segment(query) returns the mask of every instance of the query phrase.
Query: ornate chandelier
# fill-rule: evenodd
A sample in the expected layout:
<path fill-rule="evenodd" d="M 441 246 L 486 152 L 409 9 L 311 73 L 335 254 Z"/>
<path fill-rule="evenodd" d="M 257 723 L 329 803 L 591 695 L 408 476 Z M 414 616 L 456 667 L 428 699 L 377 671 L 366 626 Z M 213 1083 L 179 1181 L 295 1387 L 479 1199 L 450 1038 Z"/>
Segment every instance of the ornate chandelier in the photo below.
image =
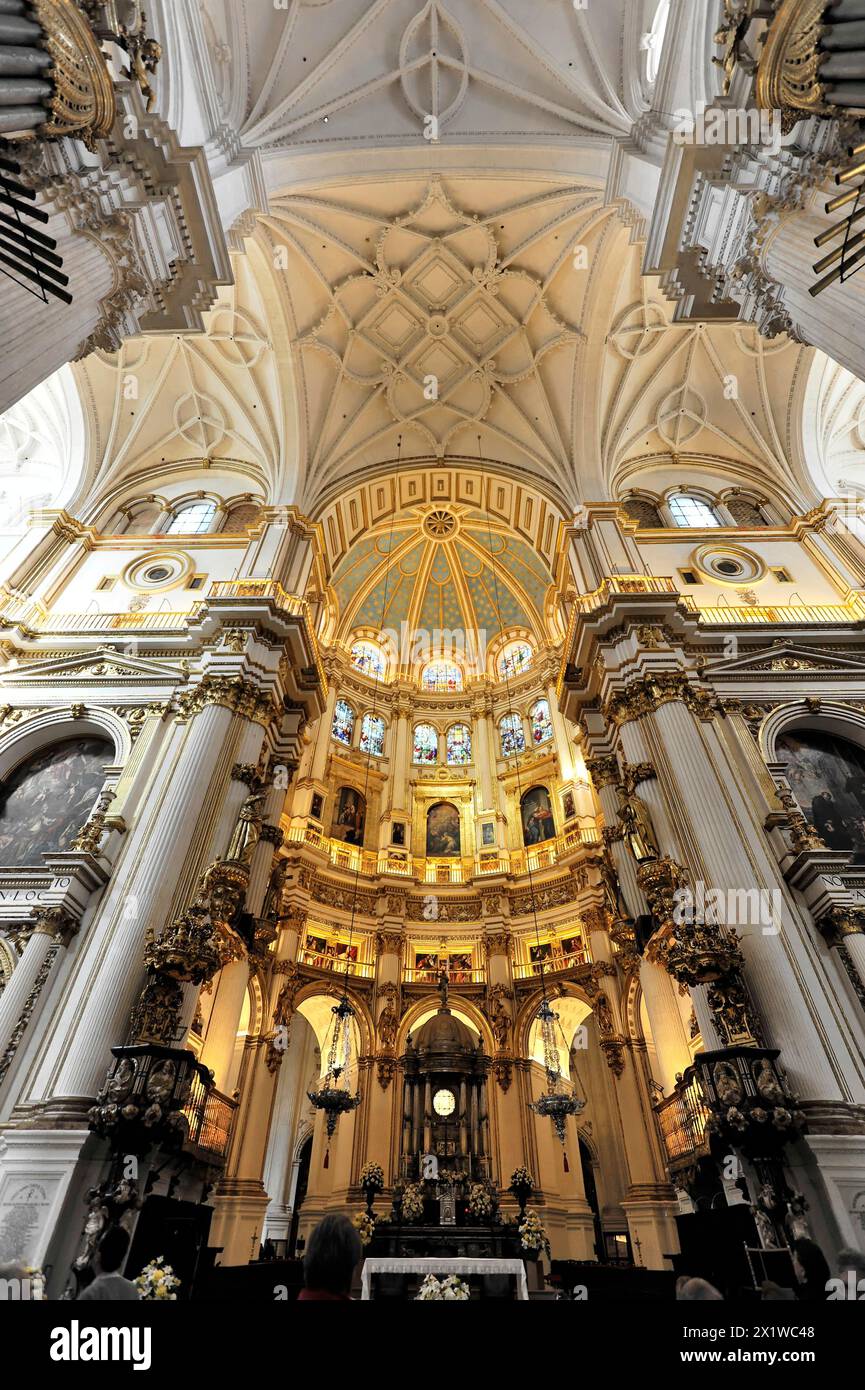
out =
<path fill-rule="evenodd" d="M 529 1108 L 539 1115 L 551 1118 L 560 1142 L 565 1143 L 565 1126 L 568 1116 L 578 1116 L 586 1106 L 586 1098 L 578 1096 L 575 1086 L 563 1078 L 557 1031 L 567 1043 L 557 1015 L 544 995 L 537 1017 L 541 1027 L 547 1085 L 547 1091 L 537 1100 L 529 1103 Z"/>
<path fill-rule="evenodd" d="M 356 1108 L 360 1101 L 360 1092 L 352 1094 L 348 1086 L 348 1079 L 351 1056 L 351 1019 L 356 1015 L 345 993 L 332 1010 L 334 1018 L 328 1055 L 327 1071 L 318 1089 L 307 1093 L 312 1104 L 326 1115 L 326 1128 L 328 1143 L 334 1132 L 339 1116 Z"/>

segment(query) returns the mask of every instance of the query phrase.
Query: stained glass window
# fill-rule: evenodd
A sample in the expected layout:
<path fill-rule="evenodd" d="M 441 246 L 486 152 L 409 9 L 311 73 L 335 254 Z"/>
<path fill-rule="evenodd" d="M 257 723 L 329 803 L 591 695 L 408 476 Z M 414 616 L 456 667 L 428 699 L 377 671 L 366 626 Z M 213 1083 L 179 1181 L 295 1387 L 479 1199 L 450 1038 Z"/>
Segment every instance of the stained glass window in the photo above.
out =
<path fill-rule="evenodd" d="M 430 663 L 424 670 L 421 682 L 422 688 L 427 691 L 440 692 L 458 691 L 463 688 L 462 670 L 453 662 L 440 660 Z"/>
<path fill-rule="evenodd" d="M 514 642 L 504 649 L 500 657 L 498 665 L 499 674 L 502 679 L 510 678 L 520 674 L 531 666 L 533 655 L 532 648 L 526 642 Z"/>
<path fill-rule="evenodd" d="M 670 497 L 668 502 L 674 525 L 681 527 L 717 527 L 720 523 L 715 513 L 707 502 L 697 497 L 683 494 Z"/>
<path fill-rule="evenodd" d="M 532 743 L 538 745 L 551 739 L 553 735 L 553 729 L 548 700 L 540 699 L 533 707 L 531 711 Z"/>
<path fill-rule="evenodd" d="M 351 706 L 345 701 L 340 699 L 336 702 L 331 733 L 332 737 L 347 746 L 351 746 L 355 717 L 355 713 Z"/>
<path fill-rule="evenodd" d="M 382 652 L 373 642 L 361 641 L 354 644 L 351 650 L 352 665 L 359 671 L 373 678 L 379 678 L 383 676 L 385 671 L 385 660 Z"/>
<path fill-rule="evenodd" d="M 447 764 L 452 765 L 463 765 L 470 762 L 472 756 L 470 731 L 467 726 L 459 724 L 451 727 L 447 733 Z"/>
<path fill-rule="evenodd" d="M 435 764 L 438 759 L 438 735 L 436 729 L 430 725 L 420 724 L 415 727 L 413 745 L 413 763 L 418 764 Z"/>
<path fill-rule="evenodd" d="M 182 534 L 199 534 L 210 531 L 217 504 L 210 500 L 202 500 L 180 508 L 171 518 L 166 529 L 167 534 L 177 533 Z"/>
<path fill-rule="evenodd" d="M 521 717 L 515 713 L 507 715 L 501 720 L 500 727 L 501 748 L 503 757 L 509 757 L 525 751 L 525 736 Z"/>
<path fill-rule="evenodd" d="M 381 716 L 366 714 L 362 721 L 359 745 L 360 752 L 376 757 L 382 757 L 384 745 L 385 721 Z"/>

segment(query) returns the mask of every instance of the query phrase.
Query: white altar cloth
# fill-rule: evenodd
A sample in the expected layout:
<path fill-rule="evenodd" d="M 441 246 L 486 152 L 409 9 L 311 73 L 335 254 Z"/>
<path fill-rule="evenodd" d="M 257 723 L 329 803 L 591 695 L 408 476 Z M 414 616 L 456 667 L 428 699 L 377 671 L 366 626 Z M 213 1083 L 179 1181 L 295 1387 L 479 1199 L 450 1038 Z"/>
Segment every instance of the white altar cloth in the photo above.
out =
<path fill-rule="evenodd" d="M 362 1272 L 362 1300 L 371 1301 L 371 1282 L 373 1274 L 406 1273 L 434 1274 L 439 1278 L 452 1274 L 459 1275 L 482 1274 L 515 1275 L 517 1282 L 517 1300 L 528 1301 L 528 1288 L 524 1261 L 517 1259 L 474 1258 L 448 1257 L 369 1257 L 365 1261 Z"/>

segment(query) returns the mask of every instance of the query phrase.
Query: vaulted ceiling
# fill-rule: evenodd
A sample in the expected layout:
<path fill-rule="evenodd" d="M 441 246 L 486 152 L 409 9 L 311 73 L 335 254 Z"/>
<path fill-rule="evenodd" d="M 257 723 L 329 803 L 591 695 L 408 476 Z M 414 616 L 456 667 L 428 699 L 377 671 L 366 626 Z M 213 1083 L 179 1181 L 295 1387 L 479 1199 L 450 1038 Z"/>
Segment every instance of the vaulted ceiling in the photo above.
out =
<path fill-rule="evenodd" d="M 331 589 L 337 608 L 335 631 L 343 639 L 357 629 L 407 631 L 485 633 L 489 642 L 502 630 L 527 629 L 545 641 L 544 611 L 553 578 L 534 548 L 484 511 L 449 505 L 413 508 L 371 528 L 351 547 L 332 574 Z"/>
<path fill-rule="evenodd" d="M 577 136 L 603 140 L 627 132 L 645 105 L 641 76 L 644 0 L 607 0 L 583 9 L 565 0 L 322 0 L 289 0 L 278 6 L 258 0 L 201 0 L 225 117 L 246 146 L 273 149 L 316 147 L 321 153 L 358 144 L 416 142 L 419 136 L 486 143 L 489 139 L 571 141 Z"/>

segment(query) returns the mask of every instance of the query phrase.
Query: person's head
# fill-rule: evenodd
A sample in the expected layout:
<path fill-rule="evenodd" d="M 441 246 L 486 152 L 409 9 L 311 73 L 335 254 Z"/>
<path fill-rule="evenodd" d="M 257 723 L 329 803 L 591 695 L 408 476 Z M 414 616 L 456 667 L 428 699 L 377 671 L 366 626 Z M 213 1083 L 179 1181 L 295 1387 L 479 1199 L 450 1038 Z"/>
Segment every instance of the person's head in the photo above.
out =
<path fill-rule="evenodd" d="M 831 1275 L 828 1263 L 823 1253 L 815 1242 L 805 1237 L 801 1237 L 793 1242 L 792 1249 L 795 1274 L 801 1283 L 825 1287 Z"/>
<path fill-rule="evenodd" d="M 700 1278 L 691 1278 L 683 1283 L 681 1289 L 677 1288 L 676 1300 L 685 1301 L 723 1301 L 723 1295 L 707 1281 Z"/>
<path fill-rule="evenodd" d="M 326 1215 L 312 1232 L 307 1243 L 304 1256 L 304 1283 L 308 1289 L 336 1294 L 347 1294 L 350 1290 L 353 1273 L 362 1256 L 362 1246 L 358 1232 L 348 1217 L 340 1213 Z"/>
<path fill-rule="evenodd" d="M 126 1230 L 118 1226 L 110 1226 L 101 1236 L 97 1245 L 94 1260 L 94 1265 L 100 1273 L 113 1273 L 117 1271 L 125 1259 L 130 1243 L 130 1237 Z"/>

